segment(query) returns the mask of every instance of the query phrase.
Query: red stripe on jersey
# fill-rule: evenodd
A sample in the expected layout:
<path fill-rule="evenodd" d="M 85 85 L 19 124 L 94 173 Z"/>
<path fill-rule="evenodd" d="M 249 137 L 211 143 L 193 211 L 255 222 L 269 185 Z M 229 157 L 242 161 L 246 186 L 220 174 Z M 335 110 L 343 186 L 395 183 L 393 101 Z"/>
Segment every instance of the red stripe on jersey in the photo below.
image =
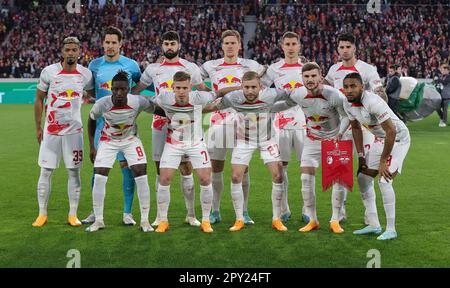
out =
<path fill-rule="evenodd" d="M 303 65 L 299 63 L 289 64 L 286 63 L 284 64 L 280 67 L 280 69 L 285 68 L 292 68 L 303 67 Z"/>
<path fill-rule="evenodd" d="M 113 106 L 108 112 L 110 111 L 119 110 L 134 109 L 127 105 L 124 106 L 120 106 L 120 107 Z"/>
<path fill-rule="evenodd" d="M 355 107 L 363 107 L 363 104 L 361 103 L 352 103 L 352 105 L 350 106 Z"/>
<path fill-rule="evenodd" d="M 63 70 L 59 72 L 58 75 L 81 75 L 81 73 L 76 70 L 72 71 L 67 71 Z"/>
<path fill-rule="evenodd" d="M 343 65 L 339 67 L 336 71 L 340 71 L 345 70 L 353 71 L 359 73 L 359 72 L 356 68 L 355 66 L 343 66 Z"/>
<path fill-rule="evenodd" d="M 327 99 L 321 94 L 315 96 L 313 95 L 308 94 L 308 95 L 303 98 L 306 99 L 322 99 L 327 101 Z"/>
<path fill-rule="evenodd" d="M 164 61 L 164 62 L 159 65 L 162 66 L 177 66 L 186 67 L 183 64 L 178 61 L 173 63 L 168 62 Z"/>
<path fill-rule="evenodd" d="M 236 62 L 234 63 L 229 63 L 223 62 L 222 64 L 218 65 L 219 67 L 222 66 L 222 67 L 225 66 L 242 66 L 241 64 Z"/>
<path fill-rule="evenodd" d="M 193 105 L 189 103 L 183 105 L 183 104 L 176 103 L 172 105 L 175 107 L 193 107 Z"/>
<path fill-rule="evenodd" d="M 251 105 L 262 104 L 266 103 L 258 99 L 257 101 L 252 103 L 247 101 L 246 101 L 241 104 L 245 105 L 243 104 Z"/>

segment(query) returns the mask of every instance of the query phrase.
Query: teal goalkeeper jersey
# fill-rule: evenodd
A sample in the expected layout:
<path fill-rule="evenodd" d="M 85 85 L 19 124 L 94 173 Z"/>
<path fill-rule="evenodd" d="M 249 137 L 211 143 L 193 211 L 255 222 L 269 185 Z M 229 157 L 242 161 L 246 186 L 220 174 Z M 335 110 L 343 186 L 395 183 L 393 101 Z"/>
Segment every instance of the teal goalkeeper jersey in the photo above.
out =
<path fill-rule="evenodd" d="M 129 76 L 129 84 L 131 89 L 133 82 L 137 83 L 141 76 L 141 72 L 138 64 L 136 61 L 124 56 L 120 56 L 118 60 L 114 62 L 109 62 L 105 60 L 105 56 L 102 56 L 91 61 L 88 68 L 92 71 L 94 81 L 95 85 L 95 90 L 96 100 L 108 95 L 111 95 L 111 83 L 112 79 L 120 69 L 128 72 Z"/>

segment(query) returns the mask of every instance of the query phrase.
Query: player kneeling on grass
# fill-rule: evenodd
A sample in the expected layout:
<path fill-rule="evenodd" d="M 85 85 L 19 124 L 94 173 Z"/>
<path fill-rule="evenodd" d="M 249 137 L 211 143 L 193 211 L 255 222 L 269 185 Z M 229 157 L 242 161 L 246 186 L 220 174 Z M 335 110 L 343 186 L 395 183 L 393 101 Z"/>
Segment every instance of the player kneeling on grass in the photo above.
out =
<path fill-rule="evenodd" d="M 179 71 L 174 74 L 172 87 L 173 91 L 163 91 L 155 98 L 155 102 L 164 110 L 168 120 L 168 130 L 165 144 L 160 163 L 160 175 L 157 195 L 157 199 L 160 222 L 155 232 L 165 232 L 169 229 L 168 214 L 168 210 L 170 202 L 170 184 L 179 166 L 183 156 L 188 156 L 199 178 L 200 184 L 200 196 L 202 212 L 202 221 L 200 227 L 201 231 L 208 233 L 213 232 L 209 219 L 213 195 L 211 181 L 211 165 L 209 156 L 206 145 L 203 140 L 202 119 L 202 109 L 210 102 L 216 99 L 216 93 L 199 91 L 192 91 L 191 77 L 187 72 Z"/>
<path fill-rule="evenodd" d="M 232 174 L 231 195 L 236 216 L 236 221 L 229 231 L 239 231 L 245 226 L 243 214 L 244 204 L 242 182 L 244 174 L 249 164 L 255 150 L 260 150 L 261 157 L 272 175 L 272 204 L 273 210 L 272 227 L 279 231 L 286 231 L 287 229 L 280 220 L 281 212 L 281 201 L 283 190 L 282 166 L 278 142 L 272 121 L 271 107 L 277 101 L 287 99 L 288 95 L 284 90 L 276 89 L 270 89 L 261 90 L 260 78 L 256 72 L 250 71 L 244 74 L 242 78 L 242 90 L 233 91 L 225 95 L 220 102 L 212 103 L 205 108 L 203 112 L 209 112 L 228 108 L 232 108 L 237 111 L 238 130 L 237 131 L 237 144 L 233 150 L 231 163 L 232 165 Z"/>
<path fill-rule="evenodd" d="M 374 178 L 379 174 L 379 186 L 382 196 L 387 222 L 386 231 L 376 239 L 381 240 L 388 240 L 397 238 L 395 226 L 395 194 L 392 183 L 396 175 L 401 172 L 402 165 L 410 146 L 410 137 L 408 128 L 394 113 L 389 107 L 387 103 L 372 92 L 365 91 L 361 75 L 357 73 L 352 73 L 345 76 L 343 88 L 348 101 L 344 102 L 344 108 L 349 118 L 352 128 L 353 137 L 359 158 L 358 181 L 364 205 L 368 215 L 369 225 L 362 229 L 354 231 L 354 234 L 380 234 L 381 230 L 376 207 L 374 184 Z M 364 156 L 361 124 L 376 136 L 369 152 Z"/>
<path fill-rule="evenodd" d="M 126 71 L 120 71 L 112 78 L 112 95 L 103 97 L 96 102 L 90 112 L 90 116 L 88 122 L 88 127 L 90 147 L 90 157 L 95 169 L 93 192 L 93 208 L 95 216 L 95 222 L 85 230 L 89 232 L 94 232 L 104 228 L 103 214 L 105 190 L 109 172 L 113 165 L 119 152 L 123 153 L 133 173 L 136 184 L 140 207 L 141 219 L 140 228 L 145 232 L 149 232 L 154 231 L 148 220 L 150 205 L 150 194 L 146 169 L 146 157 L 141 140 L 137 136 L 136 118 L 141 111 L 145 111 L 149 113 L 154 113 L 156 105 L 149 99 L 143 96 L 134 95 L 128 94 L 129 90 L 128 75 Z M 94 144 L 94 138 L 96 127 L 96 120 L 101 117 L 105 118 L 105 124 L 102 130 L 100 142 L 96 150 Z"/>

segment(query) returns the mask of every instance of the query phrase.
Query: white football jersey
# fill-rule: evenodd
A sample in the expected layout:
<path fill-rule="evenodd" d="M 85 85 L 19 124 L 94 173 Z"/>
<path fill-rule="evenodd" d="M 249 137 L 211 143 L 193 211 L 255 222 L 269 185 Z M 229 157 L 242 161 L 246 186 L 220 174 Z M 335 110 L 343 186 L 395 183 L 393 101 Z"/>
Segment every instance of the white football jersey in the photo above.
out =
<path fill-rule="evenodd" d="M 200 72 L 200 68 L 195 64 L 184 59 L 180 58 L 178 62 L 173 63 L 169 63 L 165 61 L 161 63 L 153 63 L 148 65 L 141 77 L 139 81 L 148 86 L 150 86 L 153 82 L 155 89 L 156 95 L 158 95 L 163 91 L 172 91 L 173 77 L 176 72 L 181 71 L 188 72 L 191 76 L 191 82 L 194 86 L 202 83 L 202 77 Z M 167 123 L 167 119 L 158 115 L 154 115 L 153 118 L 152 129 L 158 130 L 162 130 Z"/>
<path fill-rule="evenodd" d="M 273 83 L 276 88 L 291 91 L 294 89 L 299 88 L 303 86 L 302 77 L 302 69 L 303 65 L 299 58 L 298 63 L 292 64 L 287 64 L 283 58 L 282 60 L 270 65 L 261 80 L 262 84 L 267 87 L 270 87 Z M 274 123 L 276 128 L 291 130 L 297 130 L 304 129 L 305 123 L 305 117 L 303 112 L 299 106 L 295 106 L 287 110 L 276 113 Z"/>
<path fill-rule="evenodd" d="M 240 86 L 242 82 L 241 80 L 244 73 L 248 71 L 254 71 L 261 75 L 266 68 L 253 60 L 238 58 L 236 63 L 226 63 L 222 57 L 221 59 L 213 60 L 205 62 L 200 68 L 203 79 L 210 79 L 213 90 L 216 91 L 224 88 Z M 210 125 L 227 124 L 231 124 L 233 121 L 233 109 L 227 109 L 224 111 L 217 111 L 212 113 L 210 120 Z"/>
<path fill-rule="evenodd" d="M 305 114 L 307 131 L 307 136 L 311 138 L 320 140 L 333 138 L 339 133 L 341 120 L 340 117 L 347 117 L 343 107 L 344 101 L 347 101 L 344 95 L 339 90 L 327 85 L 323 85 L 323 90 L 321 94 L 315 96 L 308 94 L 308 90 L 304 87 L 298 88 L 293 90 L 288 101 L 299 105 Z"/>
<path fill-rule="evenodd" d="M 256 143 L 264 142 L 273 138 L 274 137 L 273 114 L 271 111 L 272 107 L 275 102 L 288 99 L 288 93 L 284 90 L 269 88 L 260 91 L 257 101 L 250 103 L 246 98 L 242 90 L 233 91 L 224 96 L 218 106 L 219 109 L 232 108 L 237 112 L 236 118 L 238 121 L 238 139 L 244 139 Z"/>
<path fill-rule="evenodd" d="M 95 103 L 90 112 L 90 118 L 94 120 L 104 116 L 105 123 L 101 133 L 100 141 L 123 140 L 137 135 L 137 130 L 136 119 L 140 112 L 144 111 L 149 113 L 153 113 L 155 109 L 155 105 L 150 97 L 128 94 L 127 97 L 127 104 L 122 107 L 114 107 L 112 100 L 112 96 L 104 96 Z"/>
<path fill-rule="evenodd" d="M 47 93 L 45 126 L 44 131 L 49 134 L 56 135 L 68 135 L 82 132 L 83 124 L 82 126 L 81 112 L 82 98 L 84 90 L 90 90 L 94 88 L 92 73 L 90 70 L 78 64 L 76 70 L 70 72 L 64 71 L 61 63 L 55 63 L 44 68 L 41 73 L 37 89 Z"/>
<path fill-rule="evenodd" d="M 345 76 L 351 73 L 355 72 L 360 74 L 362 78 L 365 89 L 373 91 L 382 85 L 382 83 L 378 73 L 376 67 L 358 59 L 355 65 L 349 67 L 343 66 L 343 62 L 336 63 L 329 69 L 328 73 L 325 78 L 328 82 L 333 84 L 334 88 L 340 89 L 342 92 L 343 86 L 343 80 Z"/>
<path fill-rule="evenodd" d="M 409 139 L 409 131 L 405 124 L 395 115 L 386 102 L 377 95 L 368 91 L 364 91 L 361 99 L 361 103 L 351 103 L 347 101 L 344 102 L 344 109 L 351 121 L 356 120 L 363 126 L 365 127 L 377 137 L 384 139 L 385 137 L 385 132 L 380 124 L 390 118 L 396 129 L 396 140 L 401 141 Z"/>
<path fill-rule="evenodd" d="M 168 129 L 166 142 L 175 145 L 197 145 L 203 141 L 202 112 L 204 106 L 215 99 L 216 97 L 214 92 L 196 91 L 189 92 L 189 104 L 182 106 L 175 102 L 175 93 L 168 91 L 163 91 L 155 98 L 155 102 L 164 110 L 168 119 Z"/>

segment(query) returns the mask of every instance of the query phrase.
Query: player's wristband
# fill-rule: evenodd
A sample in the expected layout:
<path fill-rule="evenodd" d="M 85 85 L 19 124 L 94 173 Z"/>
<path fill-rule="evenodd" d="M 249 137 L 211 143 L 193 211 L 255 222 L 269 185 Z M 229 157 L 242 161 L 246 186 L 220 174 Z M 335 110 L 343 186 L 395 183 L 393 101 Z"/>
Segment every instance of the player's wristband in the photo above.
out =
<path fill-rule="evenodd" d="M 364 152 L 358 152 L 358 158 L 365 158 Z"/>

